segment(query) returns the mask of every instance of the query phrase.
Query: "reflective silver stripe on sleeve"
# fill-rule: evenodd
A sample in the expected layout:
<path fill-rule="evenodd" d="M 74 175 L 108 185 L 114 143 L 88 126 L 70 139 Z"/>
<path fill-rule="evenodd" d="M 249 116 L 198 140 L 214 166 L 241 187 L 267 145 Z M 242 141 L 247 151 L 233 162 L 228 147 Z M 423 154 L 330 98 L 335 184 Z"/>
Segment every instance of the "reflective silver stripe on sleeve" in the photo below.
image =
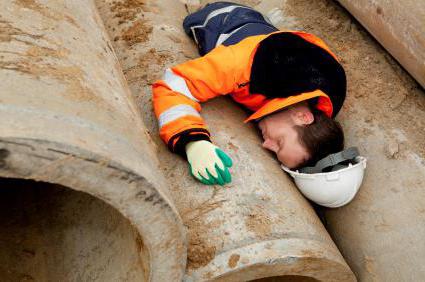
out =
<path fill-rule="evenodd" d="M 158 119 L 159 125 L 160 129 L 161 128 L 168 123 L 173 121 L 181 117 L 188 115 L 200 117 L 200 115 L 197 111 L 197 110 L 192 107 L 188 105 L 182 104 L 171 107 L 162 113 L 161 113 Z"/>
<path fill-rule="evenodd" d="M 196 28 L 200 28 L 205 27 L 210 20 L 215 17 L 224 13 L 229 13 L 235 9 L 238 8 L 243 8 L 252 10 L 253 9 L 248 7 L 237 5 L 233 5 L 229 6 L 212 11 L 207 17 L 203 24 L 201 25 L 191 27 L 192 33 L 194 37 L 196 43 L 198 44 L 195 31 Z"/>
<path fill-rule="evenodd" d="M 244 27 L 249 24 L 250 23 L 246 24 L 236 29 L 229 33 L 225 34 L 220 34 L 220 35 L 215 46 L 217 47 L 218 46 L 224 42 L 226 40 L 232 35 Z"/>
<path fill-rule="evenodd" d="M 173 73 L 172 69 L 167 69 L 164 74 L 163 79 L 164 81 L 171 89 L 172 90 L 180 93 L 192 100 L 198 102 L 200 101 L 194 97 L 189 90 L 185 81 L 183 78 Z"/>

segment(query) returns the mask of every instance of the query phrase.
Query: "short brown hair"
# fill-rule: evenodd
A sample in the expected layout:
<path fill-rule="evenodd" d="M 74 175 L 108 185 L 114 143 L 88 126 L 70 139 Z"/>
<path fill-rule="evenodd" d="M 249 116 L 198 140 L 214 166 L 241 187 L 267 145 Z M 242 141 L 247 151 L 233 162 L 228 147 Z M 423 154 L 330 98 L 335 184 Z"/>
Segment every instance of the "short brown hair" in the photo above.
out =
<path fill-rule="evenodd" d="M 299 166 L 299 168 L 301 167 L 314 165 L 316 162 L 330 154 L 342 151 L 344 147 L 344 135 L 342 127 L 340 123 L 329 117 L 321 111 L 311 107 L 309 107 L 314 117 L 314 122 L 308 125 L 300 126 L 296 125 L 295 129 L 298 133 L 298 137 L 300 142 L 306 149 L 310 156 L 310 158 L 304 163 Z"/>

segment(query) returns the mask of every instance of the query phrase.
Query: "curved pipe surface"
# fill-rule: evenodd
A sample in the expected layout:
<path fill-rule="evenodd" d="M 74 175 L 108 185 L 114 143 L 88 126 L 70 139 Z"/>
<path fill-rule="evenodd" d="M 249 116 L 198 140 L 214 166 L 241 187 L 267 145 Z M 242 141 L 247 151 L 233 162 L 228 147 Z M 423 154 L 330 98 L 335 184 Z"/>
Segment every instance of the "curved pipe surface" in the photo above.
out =
<path fill-rule="evenodd" d="M 142 122 L 102 23 L 92 1 L 73 1 L 8 1 L 0 3 L 0 78 L 2 82 L 0 86 L 0 176 L 31 179 L 60 184 L 69 188 L 86 192 L 112 205 L 136 227 L 142 238 L 146 248 L 143 254 L 147 281 L 177 281 L 181 279 L 185 267 L 186 249 L 185 231 L 178 215 L 168 195 L 163 176 L 157 168 L 158 162 L 149 137 Z"/>

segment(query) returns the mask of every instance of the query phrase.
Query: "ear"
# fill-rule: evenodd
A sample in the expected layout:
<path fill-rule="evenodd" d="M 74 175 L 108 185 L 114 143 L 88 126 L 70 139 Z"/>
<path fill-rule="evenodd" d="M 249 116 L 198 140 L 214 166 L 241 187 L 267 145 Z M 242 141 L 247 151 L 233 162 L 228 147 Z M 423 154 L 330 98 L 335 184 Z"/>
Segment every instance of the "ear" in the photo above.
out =
<path fill-rule="evenodd" d="M 295 124 L 298 125 L 308 125 L 313 123 L 314 121 L 314 116 L 310 110 L 306 110 L 304 111 L 296 111 L 294 114 L 293 119 Z"/>

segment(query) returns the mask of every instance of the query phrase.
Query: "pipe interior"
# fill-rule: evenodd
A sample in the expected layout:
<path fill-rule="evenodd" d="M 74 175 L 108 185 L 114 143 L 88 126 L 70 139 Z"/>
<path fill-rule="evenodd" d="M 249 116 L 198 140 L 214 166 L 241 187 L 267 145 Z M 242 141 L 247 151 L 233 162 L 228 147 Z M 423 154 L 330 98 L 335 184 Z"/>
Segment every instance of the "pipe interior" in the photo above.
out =
<path fill-rule="evenodd" d="M 88 194 L 70 189 L 59 185 L 29 180 L 0 178 L 0 276 L 3 281 L 146 281 L 147 270 L 143 265 L 148 265 L 147 259 L 142 257 L 144 246 L 139 234 L 126 218 L 121 215 L 116 209 L 99 199 Z"/>

